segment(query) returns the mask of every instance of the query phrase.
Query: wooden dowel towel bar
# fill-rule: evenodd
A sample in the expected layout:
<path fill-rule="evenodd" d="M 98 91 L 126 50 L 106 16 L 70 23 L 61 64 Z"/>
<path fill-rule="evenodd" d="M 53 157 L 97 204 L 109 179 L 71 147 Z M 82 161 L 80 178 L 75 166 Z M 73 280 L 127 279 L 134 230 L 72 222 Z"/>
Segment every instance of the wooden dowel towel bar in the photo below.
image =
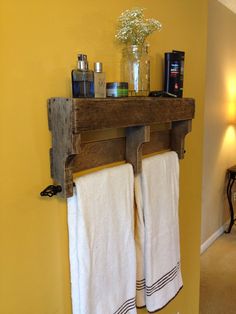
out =
<path fill-rule="evenodd" d="M 133 165 L 134 172 L 138 174 L 141 170 L 142 160 L 142 155 L 169 149 L 176 151 L 181 160 L 184 156 L 184 141 L 185 135 L 191 131 L 191 122 L 194 117 L 195 105 L 194 99 L 190 98 L 166 98 L 144 97 L 127 97 L 129 98 L 109 99 L 100 99 L 88 98 L 84 99 L 62 98 L 51 98 L 48 102 L 48 115 L 49 127 L 52 137 L 52 147 L 50 150 L 50 155 L 51 177 L 55 183 L 61 186 L 61 192 L 58 194 L 63 197 L 69 197 L 73 195 L 73 174 L 79 171 L 119 161 L 125 160 Z"/>

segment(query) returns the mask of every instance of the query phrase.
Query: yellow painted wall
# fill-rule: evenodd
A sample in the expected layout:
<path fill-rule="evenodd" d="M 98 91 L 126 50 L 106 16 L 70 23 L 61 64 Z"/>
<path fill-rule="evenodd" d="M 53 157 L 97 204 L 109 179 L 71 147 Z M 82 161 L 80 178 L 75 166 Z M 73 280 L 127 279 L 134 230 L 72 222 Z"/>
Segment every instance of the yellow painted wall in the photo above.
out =
<path fill-rule="evenodd" d="M 187 138 L 187 152 L 185 160 L 181 162 L 180 222 L 181 228 L 181 246 L 184 287 L 176 299 L 160 313 L 165 314 L 174 314 L 178 311 L 182 314 L 198 314 L 199 259 L 202 153 L 203 100 L 204 89 L 205 53 L 207 6 L 206 0 L 164 0 L 139 0 L 100 1 L 60 0 L 10 1 L 2 0 L 0 4 L 0 92 L 1 98 L 0 109 L 0 162 L 1 166 L 0 187 L 0 314 L 71 314 L 68 250 L 68 242 L 65 201 L 56 198 L 46 199 L 39 198 L 39 192 L 51 182 L 49 171 L 49 149 L 51 140 L 47 125 L 46 99 L 53 96 L 70 96 L 70 71 L 76 64 L 76 56 L 78 52 L 87 53 L 91 65 L 96 60 L 103 61 L 108 80 L 118 80 L 120 52 L 113 40 L 115 20 L 122 11 L 133 6 L 142 6 L 147 8 L 146 15 L 157 18 L 163 23 L 163 30 L 150 38 L 152 61 L 152 88 L 162 88 L 162 57 L 164 52 L 173 49 L 186 50 L 185 85 L 184 95 L 196 98 L 196 118 L 193 124 L 193 131 Z"/>

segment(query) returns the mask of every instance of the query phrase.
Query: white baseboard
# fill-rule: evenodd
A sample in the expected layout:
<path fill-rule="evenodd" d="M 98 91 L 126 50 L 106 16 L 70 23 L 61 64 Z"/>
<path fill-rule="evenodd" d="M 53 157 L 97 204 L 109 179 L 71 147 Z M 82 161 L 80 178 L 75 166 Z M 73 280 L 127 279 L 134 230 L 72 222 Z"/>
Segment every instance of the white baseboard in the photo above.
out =
<path fill-rule="evenodd" d="M 201 254 L 207 250 L 209 246 L 211 246 L 216 239 L 224 233 L 225 229 L 228 224 L 229 223 L 227 223 L 222 226 L 213 234 L 201 245 L 200 254 Z"/>

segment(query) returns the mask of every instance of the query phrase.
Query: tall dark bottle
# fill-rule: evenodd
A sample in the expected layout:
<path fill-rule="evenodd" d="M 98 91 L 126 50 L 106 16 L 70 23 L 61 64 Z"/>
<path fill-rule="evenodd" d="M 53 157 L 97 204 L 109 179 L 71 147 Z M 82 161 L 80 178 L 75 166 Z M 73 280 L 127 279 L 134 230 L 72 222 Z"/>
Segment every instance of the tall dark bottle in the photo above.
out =
<path fill-rule="evenodd" d="M 72 94 L 73 98 L 79 98 L 94 97 L 94 72 L 90 70 L 88 66 L 87 55 L 82 54 L 78 54 L 78 68 L 73 70 L 72 70 L 71 74 L 72 82 Z"/>
<path fill-rule="evenodd" d="M 165 71 L 164 86 L 164 90 L 169 93 L 176 95 L 178 97 L 182 97 L 181 76 L 180 78 L 181 72 L 181 55 L 177 53 L 171 52 L 173 53 L 167 52 L 169 53 L 165 53 Z"/>
<path fill-rule="evenodd" d="M 180 81 L 179 92 L 178 97 L 183 97 L 183 90 L 184 74 L 184 67 L 185 53 L 184 51 L 180 51 L 174 50 L 171 52 L 179 54 L 179 57 L 181 61 L 180 62 Z"/>

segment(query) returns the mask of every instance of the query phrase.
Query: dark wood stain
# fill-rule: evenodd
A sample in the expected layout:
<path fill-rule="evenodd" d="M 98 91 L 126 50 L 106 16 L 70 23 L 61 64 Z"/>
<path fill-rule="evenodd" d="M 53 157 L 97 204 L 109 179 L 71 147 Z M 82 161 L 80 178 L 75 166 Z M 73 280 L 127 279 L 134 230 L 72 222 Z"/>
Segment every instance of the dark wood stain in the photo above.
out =
<path fill-rule="evenodd" d="M 191 121 L 194 117 L 195 105 L 194 99 L 188 98 L 162 98 L 140 97 L 128 97 L 130 98 L 110 99 L 87 99 L 53 98 L 48 100 L 48 115 L 49 129 L 52 134 L 52 147 L 50 150 L 50 156 L 51 176 L 56 183 L 62 186 L 61 196 L 66 197 L 73 195 L 73 173 L 83 170 L 119 161 L 125 160 L 133 165 L 135 174 L 141 171 L 142 159 L 142 155 L 169 149 L 176 151 L 181 160 L 184 156 L 184 139 L 186 134 L 191 131 Z"/>

